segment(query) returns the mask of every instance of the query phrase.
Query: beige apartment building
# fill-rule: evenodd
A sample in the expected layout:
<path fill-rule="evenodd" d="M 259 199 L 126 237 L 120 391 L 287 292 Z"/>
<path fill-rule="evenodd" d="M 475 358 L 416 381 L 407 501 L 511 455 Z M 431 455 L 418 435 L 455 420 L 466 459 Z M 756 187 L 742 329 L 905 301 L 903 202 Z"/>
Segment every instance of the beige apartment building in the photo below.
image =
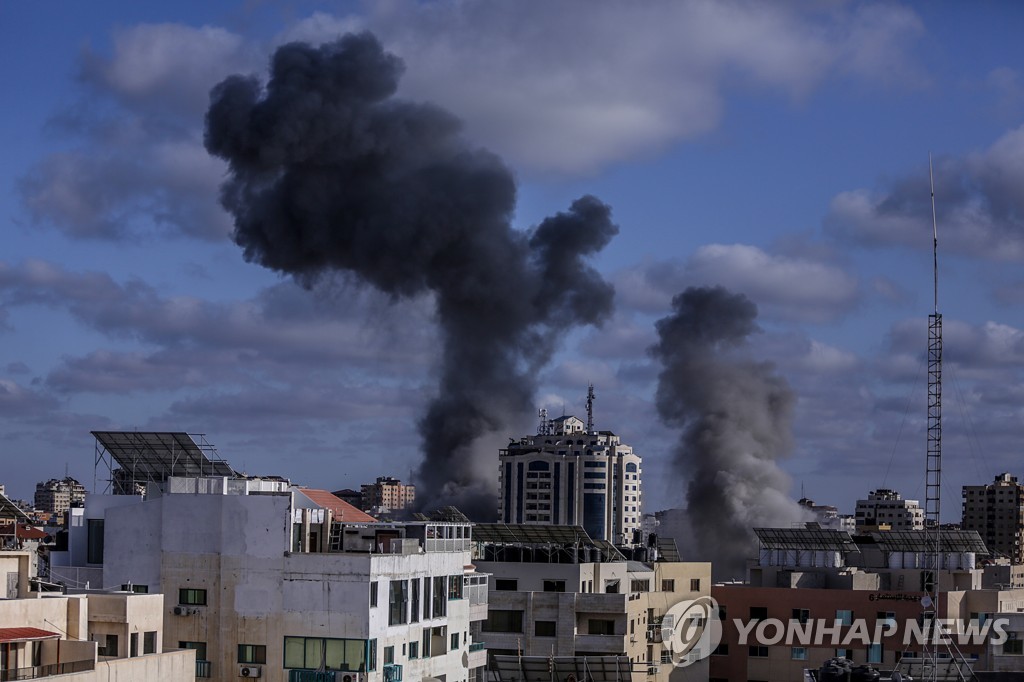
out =
<path fill-rule="evenodd" d="M 993 484 L 963 487 L 962 519 L 961 528 L 977 531 L 993 554 L 1009 559 L 1011 564 L 1024 564 L 1024 485 L 1019 484 L 1016 477 L 1004 472 L 995 477 Z"/>
<path fill-rule="evenodd" d="M 399 510 L 412 506 L 415 500 L 415 484 L 403 484 L 400 480 L 390 477 L 378 477 L 373 484 L 362 484 L 361 489 L 361 495 L 362 501 L 361 508 L 368 511 L 376 509 Z"/>
<path fill-rule="evenodd" d="M 86 492 L 84 486 L 72 477 L 66 477 L 62 479 L 52 479 L 37 484 L 34 496 L 34 507 L 38 510 L 58 515 L 64 513 L 72 506 L 78 506 L 84 503 Z"/>

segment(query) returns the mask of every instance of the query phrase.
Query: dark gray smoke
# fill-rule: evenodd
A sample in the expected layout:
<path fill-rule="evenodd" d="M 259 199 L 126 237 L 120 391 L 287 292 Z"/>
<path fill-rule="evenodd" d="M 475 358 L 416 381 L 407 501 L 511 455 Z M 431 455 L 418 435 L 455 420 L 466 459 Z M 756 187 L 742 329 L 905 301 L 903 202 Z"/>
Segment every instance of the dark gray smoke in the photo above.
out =
<path fill-rule="evenodd" d="M 792 450 L 791 420 L 795 398 L 786 381 L 775 373 L 772 364 L 750 360 L 743 351 L 746 338 L 757 331 L 757 306 L 743 295 L 716 288 L 690 288 L 673 298 L 673 314 L 656 322 L 659 341 L 650 351 L 662 364 L 656 396 L 659 415 L 667 425 L 683 429 L 681 439 L 673 457 L 678 473 L 690 479 L 687 491 L 687 513 L 700 558 L 713 561 L 716 577 L 744 577 L 745 560 L 757 556 L 753 527 L 786 527 L 804 518 L 804 513 L 788 494 L 790 479 L 775 463 Z"/>
<path fill-rule="evenodd" d="M 442 339 L 438 390 L 419 426 L 424 448 L 419 477 L 422 505 L 455 504 L 477 519 L 490 520 L 495 516 L 493 450 L 472 457 L 474 441 L 505 426 L 507 416 L 527 414 L 531 408 L 535 371 L 547 361 L 563 331 L 578 324 L 599 324 L 612 309 L 613 288 L 586 262 L 618 233 L 607 206 L 589 195 L 574 201 L 568 211 L 546 219 L 528 234 L 511 228 L 517 186 L 510 171 L 496 155 L 469 145 L 460 135 L 460 123 L 450 114 L 432 105 L 404 101 L 393 97 L 404 66 L 399 58 L 384 51 L 375 37 L 365 32 L 317 47 L 296 43 L 280 47 L 272 58 L 270 78 L 265 85 L 255 78 L 232 76 L 214 88 L 206 121 L 206 149 L 229 162 L 230 176 L 222 188 L 222 203 L 234 215 L 234 237 L 248 260 L 291 275 L 309 287 L 324 273 L 338 270 L 397 298 L 433 292 Z"/>

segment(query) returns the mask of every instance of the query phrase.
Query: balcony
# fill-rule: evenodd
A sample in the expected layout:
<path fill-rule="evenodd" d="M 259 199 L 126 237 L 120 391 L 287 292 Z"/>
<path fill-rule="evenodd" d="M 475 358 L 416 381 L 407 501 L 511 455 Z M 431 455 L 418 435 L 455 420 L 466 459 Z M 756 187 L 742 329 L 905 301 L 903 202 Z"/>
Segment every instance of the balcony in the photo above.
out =
<path fill-rule="evenodd" d="M 398 664 L 385 664 L 383 667 L 383 674 L 384 682 L 402 682 L 402 665 Z"/>
<path fill-rule="evenodd" d="M 577 602 L 576 609 L 577 613 L 609 613 L 620 614 L 626 612 L 626 594 L 592 593 L 582 593 L 577 595 Z"/>
<path fill-rule="evenodd" d="M 196 661 L 196 678 L 210 678 L 212 675 L 212 665 L 210 661 L 198 659 Z"/>
<path fill-rule="evenodd" d="M 336 682 L 336 673 L 332 671 L 323 672 L 325 671 L 301 670 L 293 669 L 288 672 L 288 682 Z"/>
<path fill-rule="evenodd" d="M 485 642 L 473 642 L 468 647 L 470 652 L 484 650 L 485 648 Z"/>
<path fill-rule="evenodd" d="M 626 639 L 624 635 L 577 635 L 575 638 L 575 647 L 577 655 L 587 654 L 618 655 L 626 652 Z"/>
<path fill-rule="evenodd" d="M 95 670 L 95 661 L 91 659 L 15 669 L 0 670 L 0 682 L 9 682 L 36 679 L 59 675 L 90 671 Z"/>

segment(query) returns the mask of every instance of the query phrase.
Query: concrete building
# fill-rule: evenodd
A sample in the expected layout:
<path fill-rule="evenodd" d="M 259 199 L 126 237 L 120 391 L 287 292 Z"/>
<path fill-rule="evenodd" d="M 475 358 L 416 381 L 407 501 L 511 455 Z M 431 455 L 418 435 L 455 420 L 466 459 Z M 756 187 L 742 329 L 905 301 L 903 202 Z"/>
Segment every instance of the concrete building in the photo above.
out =
<path fill-rule="evenodd" d="M 640 543 L 642 512 L 642 479 L 641 458 L 612 431 L 587 430 L 583 421 L 573 416 L 564 416 L 551 420 L 543 419 L 538 433 L 520 438 L 499 451 L 499 519 L 507 523 L 582 526 L 591 538 L 605 540 L 621 546 Z"/>
<path fill-rule="evenodd" d="M 194 651 L 165 651 L 163 632 L 163 595 L 122 592 L 67 595 L 32 592 L 28 575 L 29 557 L 27 552 L 0 552 L 0 575 L 6 574 L 15 591 L 0 601 L 0 680 L 43 679 L 72 679 L 78 682 L 104 682 L 114 680 L 165 680 L 179 682 L 194 680 L 197 672 Z"/>
<path fill-rule="evenodd" d="M 52 479 L 37 484 L 34 496 L 34 505 L 35 509 L 53 514 L 63 514 L 72 506 L 79 506 L 84 503 L 86 492 L 85 487 L 75 479 L 69 476 L 62 479 Z"/>
<path fill-rule="evenodd" d="M 907 644 L 908 628 L 921 623 L 924 599 L 933 579 L 930 533 L 918 531 L 882 531 L 860 536 L 810 525 L 799 529 L 757 529 L 760 556 L 749 563 L 747 583 L 714 584 L 711 594 L 721 606 L 724 624 L 722 644 L 710 660 L 710 680 L 801 680 L 804 668 L 816 669 L 829 659 L 838 656 L 889 671 L 900 665 L 905 672 L 921 662 L 922 645 L 913 639 Z M 938 617 L 980 622 L 989 614 L 1024 606 L 1024 591 L 983 590 L 983 571 L 974 566 L 987 553 L 977 533 L 943 530 L 942 543 L 946 549 L 938 575 L 940 590 Z M 806 642 L 787 637 L 770 643 L 749 638 L 742 642 L 740 633 L 758 621 L 776 619 L 784 624 L 811 624 L 812 635 Z M 988 669 L 985 643 L 959 646 L 960 653 L 979 670 Z M 837 632 L 820 640 L 812 636 L 821 623 Z M 895 624 L 892 633 L 875 638 L 876 627 Z M 861 638 L 857 623 L 862 623 L 869 640 Z"/>
<path fill-rule="evenodd" d="M 527 657 L 584 658 L 627 657 L 632 681 L 707 680 L 708 670 L 706 659 L 685 667 L 674 667 L 661 639 L 664 614 L 678 602 L 710 595 L 711 563 L 651 562 L 629 561 L 608 542 L 591 540 L 581 527 L 541 527 L 529 525 L 479 524 L 474 529 L 475 544 L 474 565 L 491 576 L 488 620 L 480 626 L 480 635 L 494 656 L 519 655 Z"/>
<path fill-rule="evenodd" d="M 1024 486 L 1018 483 L 1017 478 L 1007 473 L 1003 473 L 995 477 L 993 484 L 963 487 L 962 520 L 961 527 L 966 530 L 974 530 L 978 532 L 995 555 L 1008 558 L 1012 564 L 1024 564 Z"/>
<path fill-rule="evenodd" d="M 361 509 L 368 511 L 376 509 L 384 509 L 392 511 L 401 510 L 411 506 L 415 500 L 415 484 L 403 484 L 400 480 L 390 477 L 378 477 L 374 483 L 361 485 Z"/>
<path fill-rule="evenodd" d="M 917 500 L 903 499 L 899 493 L 890 489 L 878 489 L 870 492 L 867 499 L 856 501 L 855 519 L 858 532 L 868 532 L 872 530 L 922 530 L 924 526 L 924 511 Z"/>
<path fill-rule="evenodd" d="M 802 507 L 813 514 L 820 527 L 854 533 L 857 525 L 856 519 L 853 515 L 845 514 L 840 514 L 837 507 L 830 505 L 819 505 L 809 498 L 803 497 L 797 503 Z"/>
<path fill-rule="evenodd" d="M 319 680 L 390 682 L 435 678 L 449 682 L 472 682 L 486 663 L 486 649 L 471 636 L 471 624 L 487 618 L 487 576 L 476 572 L 470 562 L 471 524 L 422 521 L 409 524 L 379 523 L 324 491 L 301 489 L 280 482 L 249 479 L 168 477 L 163 482 L 147 484 L 145 499 L 125 495 L 88 496 L 82 523 L 72 526 L 67 560 L 85 557 L 85 570 L 99 570 L 104 588 L 127 585 L 168 596 L 163 615 L 166 641 L 196 651 L 200 676 L 227 681 L 243 676 L 294 682 L 319 669 L 327 672 Z"/>

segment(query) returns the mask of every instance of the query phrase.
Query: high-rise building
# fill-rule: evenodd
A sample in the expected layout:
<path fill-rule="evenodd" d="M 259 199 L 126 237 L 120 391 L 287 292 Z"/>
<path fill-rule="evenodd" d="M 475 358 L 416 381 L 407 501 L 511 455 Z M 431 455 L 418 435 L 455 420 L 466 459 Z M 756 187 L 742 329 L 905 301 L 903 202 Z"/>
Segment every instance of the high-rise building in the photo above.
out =
<path fill-rule="evenodd" d="M 963 486 L 962 529 L 977 531 L 993 554 L 1006 556 L 1014 564 L 1024 563 L 1024 485 L 1019 484 L 1016 477 L 1006 473 L 997 475 L 991 485 Z"/>
<path fill-rule="evenodd" d="M 591 538 L 626 545 L 639 544 L 642 514 L 641 458 L 613 432 L 592 430 L 576 416 L 564 416 L 549 421 L 542 415 L 539 433 L 522 437 L 499 451 L 500 520 L 509 523 L 582 526 Z"/>
<path fill-rule="evenodd" d="M 381 508 L 392 510 L 399 510 L 411 506 L 415 500 L 415 484 L 403 484 L 400 480 L 390 477 L 378 477 L 374 484 L 365 484 L 361 486 L 362 503 L 360 507 L 365 510 L 371 510 Z"/>
<path fill-rule="evenodd" d="M 922 530 L 924 526 L 924 512 L 918 500 L 903 499 L 899 493 L 890 489 L 878 489 L 870 492 L 867 500 L 858 500 L 855 513 L 857 531 L 882 529 L 901 530 Z"/>
<path fill-rule="evenodd" d="M 75 479 L 69 476 L 62 479 L 52 479 L 37 484 L 34 497 L 34 505 L 36 509 L 55 514 L 61 514 L 65 512 L 72 506 L 79 506 L 84 503 L 86 492 L 84 486 Z"/>

